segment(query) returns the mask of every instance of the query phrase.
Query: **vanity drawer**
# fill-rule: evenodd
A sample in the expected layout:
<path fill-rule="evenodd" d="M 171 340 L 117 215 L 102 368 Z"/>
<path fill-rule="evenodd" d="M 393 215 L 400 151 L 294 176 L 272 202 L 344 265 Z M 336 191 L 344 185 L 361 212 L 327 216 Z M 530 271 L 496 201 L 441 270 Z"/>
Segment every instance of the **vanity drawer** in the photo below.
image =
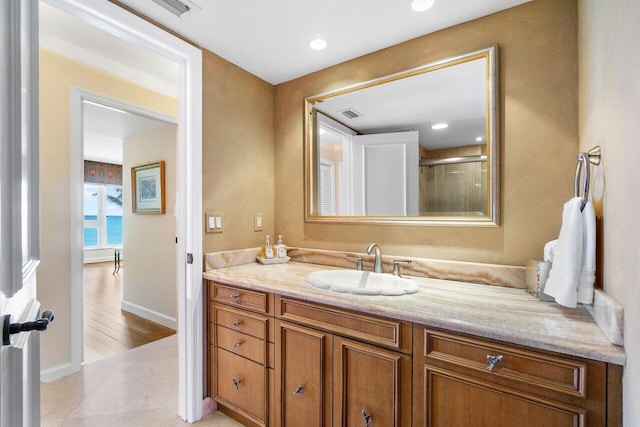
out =
<path fill-rule="evenodd" d="M 503 378 L 526 385 L 532 385 L 556 392 L 585 398 L 587 364 L 579 361 L 557 357 L 537 352 L 437 331 L 424 328 L 424 353 L 425 363 L 445 362 L 450 364 Z M 492 367 L 490 358 L 495 358 Z"/>
<path fill-rule="evenodd" d="M 268 327 L 269 329 L 269 320 L 268 318 L 232 308 L 210 303 L 210 310 L 211 316 L 210 321 L 217 325 L 264 340 L 269 339 Z"/>
<path fill-rule="evenodd" d="M 219 348 L 215 348 L 215 369 L 217 373 L 217 380 L 215 384 L 215 398 L 223 404 L 243 412 L 259 424 L 264 425 L 266 418 L 267 387 L 266 387 L 268 371 L 264 366 Z"/>
<path fill-rule="evenodd" d="M 328 306 L 323 306 L 313 303 L 307 303 L 278 296 L 276 302 L 276 317 L 282 319 L 302 324 L 334 333 L 340 335 L 357 339 L 408 353 L 412 352 L 412 340 L 411 323 L 403 321 L 372 316 Z"/>
<path fill-rule="evenodd" d="M 223 285 L 214 282 L 210 282 L 210 297 L 212 301 L 220 302 L 241 308 L 267 314 L 270 313 L 273 305 L 270 301 L 273 297 L 270 293 L 245 289 L 231 286 Z"/>
<path fill-rule="evenodd" d="M 264 340 L 234 331 L 218 325 L 215 327 L 216 335 L 216 343 L 218 347 L 238 355 L 242 356 L 262 365 L 266 363 L 266 343 Z"/>

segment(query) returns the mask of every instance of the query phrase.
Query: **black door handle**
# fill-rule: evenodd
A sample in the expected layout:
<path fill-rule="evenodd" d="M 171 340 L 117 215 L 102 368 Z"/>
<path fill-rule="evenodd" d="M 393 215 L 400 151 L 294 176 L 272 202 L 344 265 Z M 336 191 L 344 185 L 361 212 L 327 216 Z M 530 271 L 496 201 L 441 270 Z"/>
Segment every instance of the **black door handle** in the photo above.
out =
<path fill-rule="evenodd" d="M 54 319 L 54 312 L 51 310 L 46 310 L 38 320 L 32 322 L 18 323 L 12 323 L 12 315 L 7 315 L 3 316 L 3 332 L 2 330 L 3 345 L 9 345 L 12 343 L 12 339 L 11 335 L 23 332 L 36 330 L 38 331 L 42 331 L 46 330 L 48 326 Z"/>

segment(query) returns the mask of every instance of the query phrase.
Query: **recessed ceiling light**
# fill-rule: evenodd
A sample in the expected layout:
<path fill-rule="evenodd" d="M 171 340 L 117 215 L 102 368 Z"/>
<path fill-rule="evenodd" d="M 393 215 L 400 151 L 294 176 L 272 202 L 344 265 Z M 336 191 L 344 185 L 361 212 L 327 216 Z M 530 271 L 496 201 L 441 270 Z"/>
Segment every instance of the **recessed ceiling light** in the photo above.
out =
<path fill-rule="evenodd" d="M 434 5 L 435 1 L 436 0 L 413 0 L 411 4 L 411 7 L 413 11 L 418 12 L 423 12 L 429 9 Z"/>
<path fill-rule="evenodd" d="M 448 125 L 447 123 L 438 123 L 433 125 L 430 127 L 434 130 L 440 130 L 445 129 L 449 126 Z"/>
<path fill-rule="evenodd" d="M 314 50 L 322 50 L 326 48 L 327 46 L 327 41 L 321 38 L 316 38 L 312 40 L 309 43 L 310 48 Z"/>
<path fill-rule="evenodd" d="M 477 136 L 475 140 L 478 142 L 481 142 L 483 139 L 483 137 L 481 136 Z"/>

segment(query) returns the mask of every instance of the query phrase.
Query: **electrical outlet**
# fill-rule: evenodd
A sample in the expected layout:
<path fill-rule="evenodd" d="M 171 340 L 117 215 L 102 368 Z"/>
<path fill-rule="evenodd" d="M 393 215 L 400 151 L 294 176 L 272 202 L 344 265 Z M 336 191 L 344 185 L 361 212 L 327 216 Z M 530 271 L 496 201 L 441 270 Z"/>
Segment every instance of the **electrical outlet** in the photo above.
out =
<path fill-rule="evenodd" d="M 263 215 L 262 213 L 255 213 L 254 216 L 254 230 L 255 232 L 262 231 L 262 227 Z"/>

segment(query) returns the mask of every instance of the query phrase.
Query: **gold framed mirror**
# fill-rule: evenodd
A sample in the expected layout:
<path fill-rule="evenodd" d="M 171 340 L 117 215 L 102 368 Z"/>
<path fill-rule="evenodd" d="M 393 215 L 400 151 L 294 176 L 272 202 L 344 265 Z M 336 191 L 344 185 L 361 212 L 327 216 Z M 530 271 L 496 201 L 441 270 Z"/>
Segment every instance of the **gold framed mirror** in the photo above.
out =
<path fill-rule="evenodd" d="M 373 80 L 304 98 L 305 159 L 305 222 L 437 225 L 498 226 L 499 220 L 498 60 L 498 45 L 471 53 L 438 61 Z"/>

